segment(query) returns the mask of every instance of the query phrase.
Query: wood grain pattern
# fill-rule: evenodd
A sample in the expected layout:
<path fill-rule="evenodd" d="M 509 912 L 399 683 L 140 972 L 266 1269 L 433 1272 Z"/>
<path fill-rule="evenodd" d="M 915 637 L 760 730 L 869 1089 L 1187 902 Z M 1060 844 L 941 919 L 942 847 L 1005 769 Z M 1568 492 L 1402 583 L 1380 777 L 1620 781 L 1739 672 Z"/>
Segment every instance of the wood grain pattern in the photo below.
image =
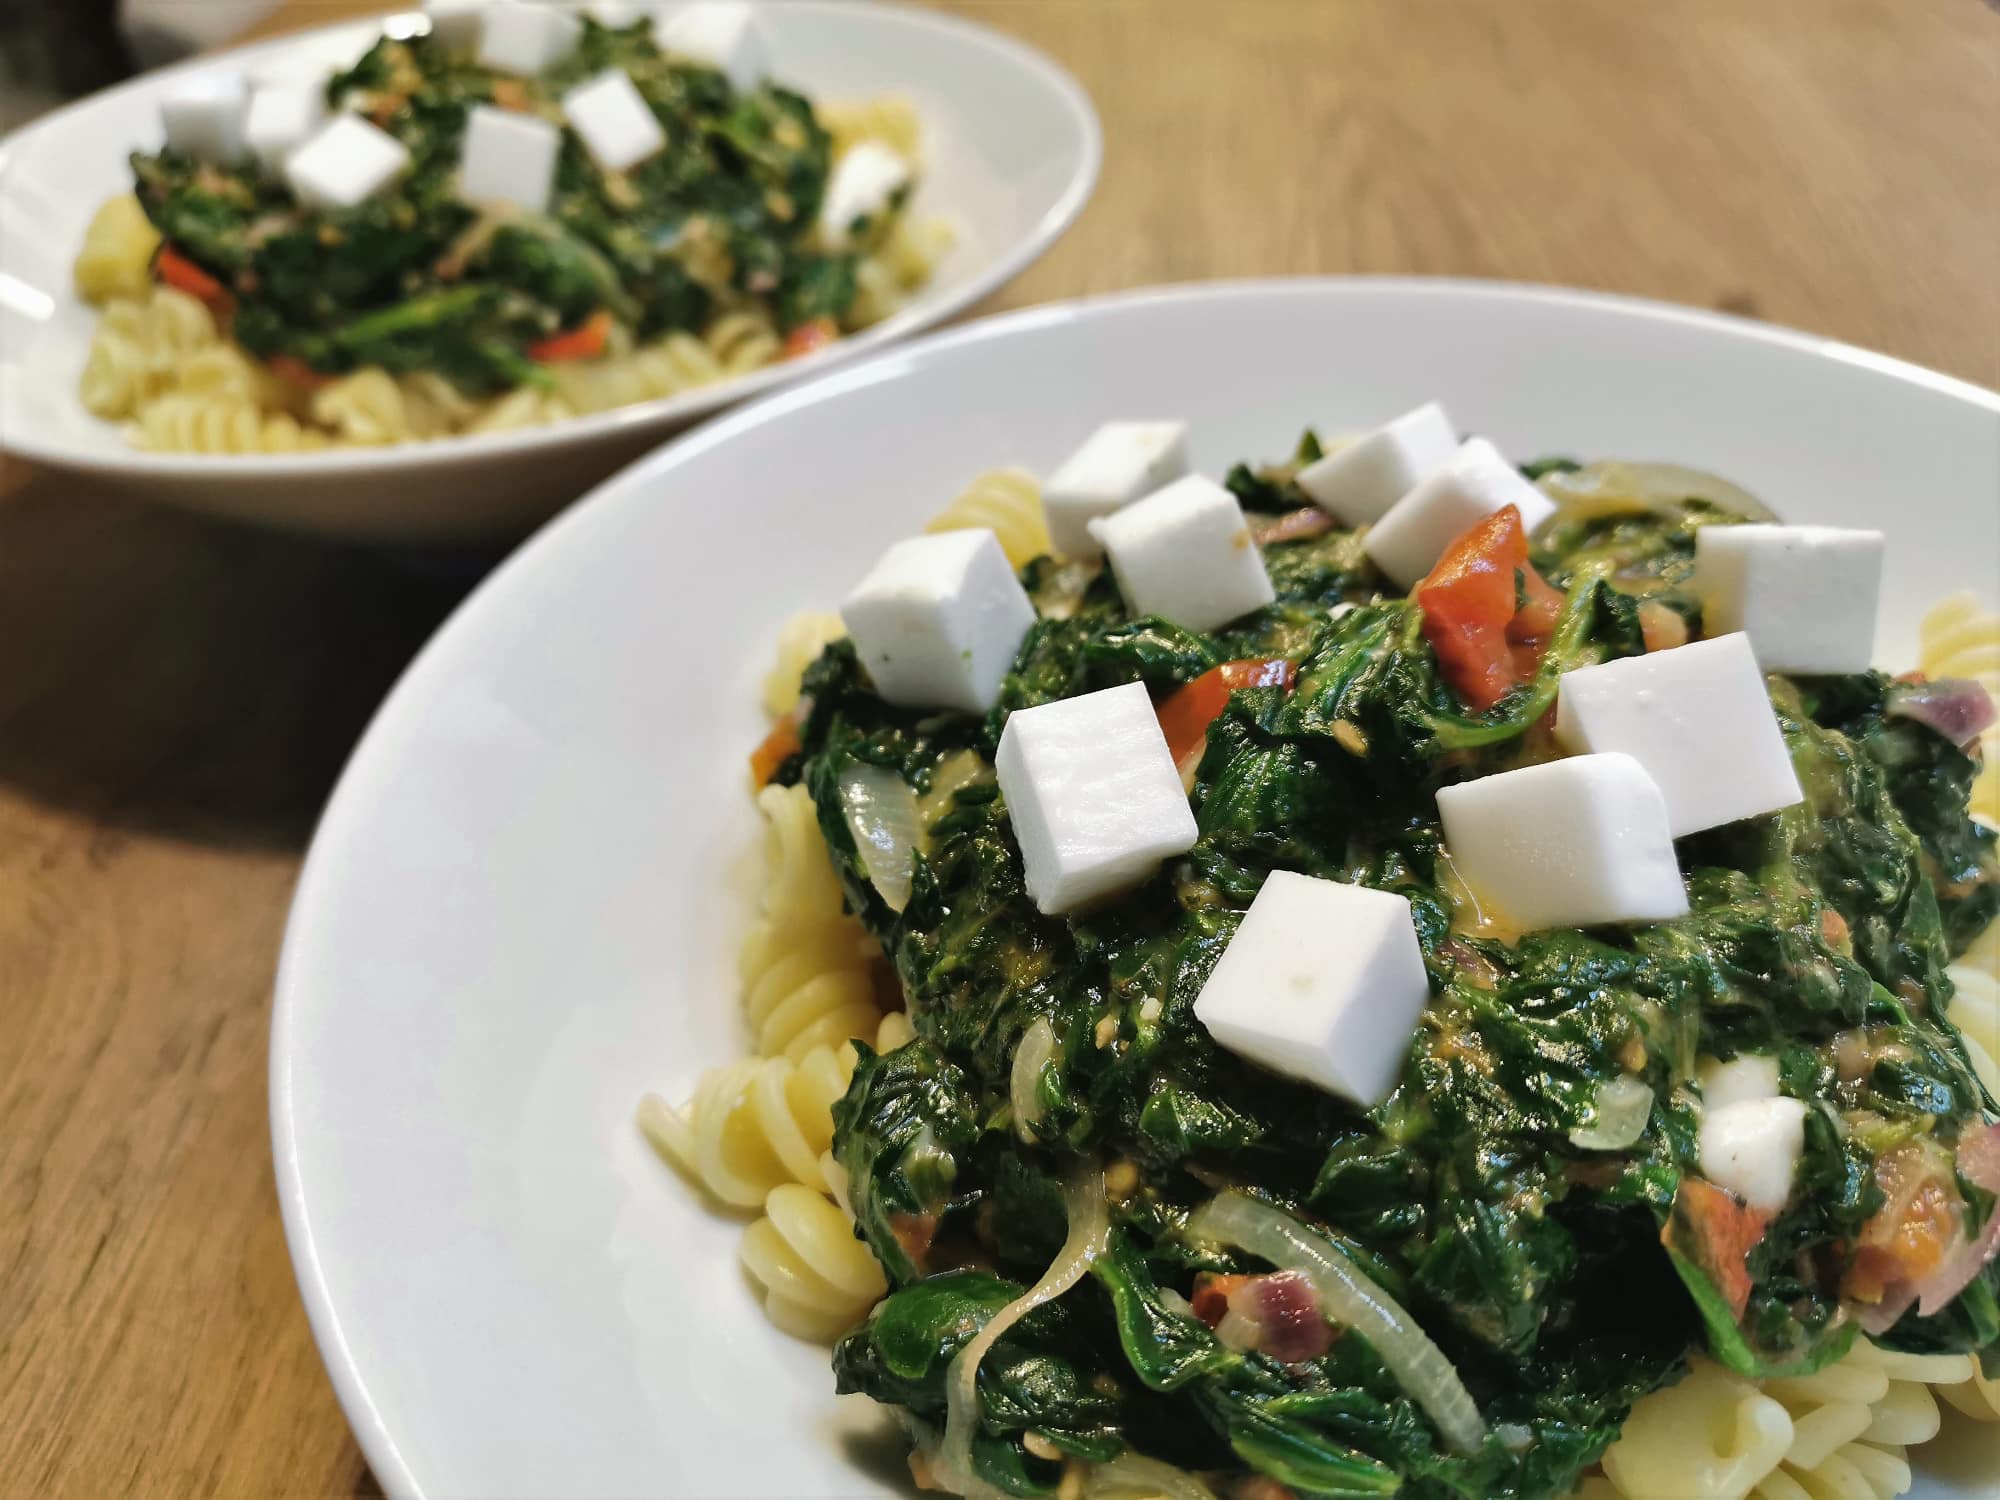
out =
<path fill-rule="evenodd" d="M 0 1493 L 347 1495 L 373 1489 L 313 1350 L 286 1259 L 269 1162 L 265 1086 L 268 1000 L 284 909 L 313 817 L 366 716 L 400 666 L 476 575 L 480 559 L 408 560 L 275 538 L 109 498 L 17 468 L 0 476 L 0 1285 Z M 2000 385 L 2000 110 L 2000 12 L 1975 0 L 1673 0 L 1643 6 L 1589 0 L 972 0 L 943 6 L 1014 34 L 1063 60 L 1094 93 L 1108 148 L 1099 194 L 1070 238 L 990 305 L 1004 307 L 1157 281 L 1302 272 L 1438 273 L 1572 283 L 1754 313 Z M 378 7 L 292 3 L 260 31 L 284 30 Z"/>

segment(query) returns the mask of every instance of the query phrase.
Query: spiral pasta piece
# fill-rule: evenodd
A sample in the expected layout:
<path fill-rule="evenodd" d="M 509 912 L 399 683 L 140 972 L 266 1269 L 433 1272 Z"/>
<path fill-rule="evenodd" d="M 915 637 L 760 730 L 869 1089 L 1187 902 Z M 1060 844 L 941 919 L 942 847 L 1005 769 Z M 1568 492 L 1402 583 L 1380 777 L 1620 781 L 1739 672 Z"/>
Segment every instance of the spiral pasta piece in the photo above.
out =
<path fill-rule="evenodd" d="M 208 454 L 286 453 L 312 450 L 328 446 L 324 435 L 297 422 L 287 413 L 269 411 L 249 403 L 176 393 L 146 403 L 132 429 L 135 445 L 150 451 Z"/>
<path fill-rule="evenodd" d="M 774 1188 L 765 1201 L 765 1215 L 746 1230 L 741 1249 L 742 1264 L 763 1290 L 766 1313 L 776 1326 L 799 1337 L 828 1343 L 853 1326 L 886 1291 L 886 1280 L 871 1250 L 856 1237 L 853 1222 L 838 1204 L 810 1188 L 795 1184 Z"/>
<path fill-rule="evenodd" d="M 1979 682 L 1996 701 L 2000 701 L 2000 614 L 1984 608 L 1974 594 L 1962 592 L 1943 599 L 1927 613 L 1920 625 L 1919 665 L 1926 676 L 1967 678 Z M 1979 742 L 1984 764 L 1973 785 L 1970 810 L 1992 823 L 2000 824 L 2000 723 L 1986 729 Z M 2000 973 L 2000 931 L 1990 931 L 1982 963 Z"/>
<path fill-rule="evenodd" d="M 1776 1469 L 1792 1442 L 1792 1421 L 1784 1406 L 1749 1381 L 1699 1357 L 1684 1380 L 1654 1392 L 1636 1404 L 1602 1461 L 1607 1480 L 1625 1500 L 1745 1500 L 1757 1484 Z"/>
<path fill-rule="evenodd" d="M 845 636 L 846 629 L 840 615 L 828 612 L 803 612 L 792 617 L 781 629 L 774 664 L 763 680 L 762 701 L 766 712 L 775 719 L 789 712 L 797 705 L 804 671 L 818 658 L 828 644 Z"/>
<path fill-rule="evenodd" d="M 750 309 L 737 309 L 720 315 L 704 330 L 702 338 L 723 375 L 733 377 L 750 373 L 776 361 L 782 352 L 781 340 L 768 316 Z"/>
<path fill-rule="evenodd" d="M 928 533 L 980 528 L 993 530 L 1010 563 L 1017 569 L 1050 551 L 1052 544 L 1044 513 L 1039 484 L 1033 475 L 1020 468 L 993 468 L 978 474 L 952 502 L 926 525 Z"/>
<path fill-rule="evenodd" d="M 897 94 L 886 94 L 859 100 L 823 101 L 816 106 L 816 116 L 831 138 L 832 155 L 836 161 L 864 140 L 888 147 L 909 162 L 914 170 L 921 165 L 922 122 L 916 107 L 908 97 Z"/>
<path fill-rule="evenodd" d="M 844 322 L 849 329 L 865 328 L 892 315 L 933 275 L 938 264 L 949 251 L 955 238 L 948 224 L 935 219 L 919 221 L 906 212 L 890 218 L 855 267 L 857 294 Z"/>
<path fill-rule="evenodd" d="M 112 419 L 141 416 L 145 403 L 178 387 L 180 370 L 189 356 L 217 344 L 220 338 L 212 315 L 200 301 L 172 288 L 154 287 L 142 298 L 120 298 L 108 303 L 95 328 L 78 388 L 82 401 L 93 414 Z"/>
<path fill-rule="evenodd" d="M 93 304 L 103 304 L 117 298 L 144 300 L 151 287 L 151 262 L 162 240 L 135 195 L 125 194 L 107 200 L 95 213 L 85 231 L 81 247 L 73 265 L 74 282 L 79 295 Z"/>

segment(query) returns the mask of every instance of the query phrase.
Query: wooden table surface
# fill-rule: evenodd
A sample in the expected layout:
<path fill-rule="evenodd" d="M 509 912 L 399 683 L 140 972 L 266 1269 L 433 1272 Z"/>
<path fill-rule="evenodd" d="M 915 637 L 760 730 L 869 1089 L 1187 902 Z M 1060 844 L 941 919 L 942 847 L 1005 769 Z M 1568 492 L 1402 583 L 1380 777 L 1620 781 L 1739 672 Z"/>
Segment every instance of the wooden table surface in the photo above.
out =
<path fill-rule="evenodd" d="M 0 1493 L 339 1495 L 377 1492 L 323 1375 L 294 1287 L 275 1199 L 266 1118 L 267 1009 L 286 904 L 315 815 L 373 704 L 477 573 L 478 561 L 386 557 L 229 527 L 100 495 L 18 467 L 0 479 Z M 990 308 L 1162 281 L 1297 272 L 1445 273 L 1614 289 L 1771 318 L 2000 385 L 2000 11 L 1980 0 L 1757 0 L 967 0 L 947 7 L 1020 37 L 1066 63 L 1098 101 L 1107 141 L 1100 189 L 1074 231 Z M 292 1 L 259 30 L 273 32 L 381 7 Z"/>

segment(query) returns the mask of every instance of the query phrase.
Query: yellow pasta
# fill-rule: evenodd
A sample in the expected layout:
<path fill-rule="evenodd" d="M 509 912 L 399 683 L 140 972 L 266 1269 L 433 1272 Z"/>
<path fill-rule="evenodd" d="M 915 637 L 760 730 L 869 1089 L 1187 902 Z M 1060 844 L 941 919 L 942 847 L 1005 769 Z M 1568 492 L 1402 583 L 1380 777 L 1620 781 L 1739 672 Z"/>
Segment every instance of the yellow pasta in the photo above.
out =
<path fill-rule="evenodd" d="M 799 1337 L 828 1343 L 859 1321 L 886 1291 L 886 1280 L 871 1250 L 855 1234 L 852 1218 L 836 1203 L 806 1186 L 787 1185 L 774 1188 L 765 1202 L 765 1215 L 745 1232 L 740 1256 L 747 1271 L 763 1288 L 766 1313 L 778 1327 Z"/>
<path fill-rule="evenodd" d="M 917 221 L 906 213 L 893 218 L 856 266 L 857 295 L 846 317 L 846 327 L 857 330 L 888 318 L 903 306 L 910 294 L 930 279 L 955 239 L 948 225 L 939 220 Z"/>
<path fill-rule="evenodd" d="M 96 212 L 85 231 L 83 243 L 72 268 L 77 293 L 93 304 L 103 304 L 117 298 L 145 300 L 151 285 L 151 261 L 162 240 L 135 196 L 127 193 L 106 201 Z"/>
<path fill-rule="evenodd" d="M 1978 682 L 2000 702 L 2000 614 L 1983 608 L 1975 595 L 1963 592 L 1946 598 L 1928 612 L 1920 627 L 1919 665 L 1926 676 L 1967 678 Z M 1973 787 L 1970 810 L 1992 823 L 2000 824 L 2000 723 L 1983 733 L 1980 743 L 1985 763 Z M 2000 926 L 1989 932 L 1979 961 L 1993 972 L 2000 973 Z"/>
<path fill-rule="evenodd" d="M 85 405 L 95 415 L 111 419 L 140 417 L 147 402 L 178 390 L 183 367 L 189 357 L 221 341 L 212 316 L 201 302 L 171 288 L 157 287 L 140 297 L 115 299 L 107 305 L 94 331 L 78 391 Z"/>
<path fill-rule="evenodd" d="M 980 473 L 946 509 L 933 518 L 925 530 L 933 532 L 980 528 L 992 529 L 1011 564 L 1017 568 L 1050 551 L 1052 545 L 1043 509 L 1039 485 L 1034 476 L 1019 468 L 995 468 Z"/>
<path fill-rule="evenodd" d="M 1743 1500 L 1781 1461 L 1792 1442 L 1792 1421 L 1783 1404 L 1759 1392 L 1753 1383 L 1699 1357 L 1687 1377 L 1642 1399 L 1628 1416 L 1617 1441 L 1604 1453 L 1603 1465 L 1608 1481 L 1625 1500 Z"/>
<path fill-rule="evenodd" d="M 131 430 L 136 446 L 151 451 L 208 454 L 247 454 L 309 451 L 327 446 L 325 435 L 303 426 L 283 411 L 274 412 L 245 402 L 172 392 L 145 404 Z"/>
<path fill-rule="evenodd" d="M 886 146 L 904 158 L 915 169 L 922 165 L 921 140 L 922 135 L 921 118 L 913 102 L 905 96 L 890 94 L 862 100 L 821 102 L 816 108 L 817 117 L 830 136 L 835 160 L 865 140 Z"/>
<path fill-rule="evenodd" d="M 820 655 L 828 644 L 846 635 L 844 623 L 839 615 L 827 612 L 804 612 L 792 617 L 781 630 L 775 662 L 763 680 L 762 701 L 766 712 L 775 719 L 791 711 L 798 702 L 803 673 Z"/>

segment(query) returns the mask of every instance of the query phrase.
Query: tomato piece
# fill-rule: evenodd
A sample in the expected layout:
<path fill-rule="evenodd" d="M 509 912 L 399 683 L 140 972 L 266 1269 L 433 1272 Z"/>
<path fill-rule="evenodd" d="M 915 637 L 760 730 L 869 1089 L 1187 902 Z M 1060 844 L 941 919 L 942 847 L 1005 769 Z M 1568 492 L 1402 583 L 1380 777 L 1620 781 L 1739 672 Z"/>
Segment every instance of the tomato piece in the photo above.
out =
<path fill-rule="evenodd" d="M 795 716 L 788 713 L 777 721 L 749 758 L 753 784 L 757 789 L 767 785 L 786 760 L 801 750 L 802 745 Z"/>
<path fill-rule="evenodd" d="M 597 309 L 581 324 L 530 345 L 527 351 L 531 358 L 542 363 L 568 362 L 596 358 L 603 354 L 608 344 L 612 321 L 609 310 Z"/>
<path fill-rule="evenodd" d="M 219 317 L 225 316 L 233 306 L 233 298 L 222 282 L 170 245 L 163 243 L 157 251 L 153 266 L 155 274 L 161 282 L 202 302 Z"/>
<path fill-rule="evenodd" d="M 1763 1239 L 1771 1217 L 1749 1207 L 1729 1192 L 1697 1177 L 1686 1177 L 1679 1186 L 1666 1227 L 1662 1230 L 1662 1243 L 1705 1273 L 1737 1318 L 1741 1319 L 1753 1286 L 1746 1255 Z"/>
<path fill-rule="evenodd" d="M 1227 1312 L 1229 1298 L 1234 1291 L 1255 1278 L 1247 1274 L 1226 1274 L 1205 1272 L 1198 1275 L 1191 1301 L 1192 1309 L 1197 1317 L 1211 1328 L 1218 1325 Z"/>
<path fill-rule="evenodd" d="M 1446 680 L 1474 712 L 1485 712 L 1520 683 L 1532 677 L 1562 609 L 1563 596 L 1528 563 L 1526 538 L 1518 509 L 1510 504 L 1482 520 L 1457 538 L 1412 593 L 1423 614 L 1422 626 Z"/>
<path fill-rule="evenodd" d="M 1231 693 L 1242 688 L 1269 686 L 1288 688 L 1296 676 L 1296 666 L 1287 659 L 1247 659 L 1221 664 L 1171 694 L 1158 705 L 1156 712 L 1175 763 L 1182 763 L 1204 738 L 1209 726 L 1223 710 Z"/>
<path fill-rule="evenodd" d="M 784 339 L 781 357 L 786 360 L 798 358 L 814 352 L 836 341 L 840 333 L 832 318 L 821 316 L 795 326 Z"/>
<path fill-rule="evenodd" d="M 938 1225 L 938 1215 L 899 1212 L 889 1215 L 889 1227 L 900 1248 L 918 1270 L 924 1271 Z"/>
<path fill-rule="evenodd" d="M 333 378 L 314 370 L 302 360 L 292 355 L 280 354 L 269 357 L 265 362 L 267 368 L 275 375 L 286 382 L 309 391 L 317 389 L 329 383 Z"/>

